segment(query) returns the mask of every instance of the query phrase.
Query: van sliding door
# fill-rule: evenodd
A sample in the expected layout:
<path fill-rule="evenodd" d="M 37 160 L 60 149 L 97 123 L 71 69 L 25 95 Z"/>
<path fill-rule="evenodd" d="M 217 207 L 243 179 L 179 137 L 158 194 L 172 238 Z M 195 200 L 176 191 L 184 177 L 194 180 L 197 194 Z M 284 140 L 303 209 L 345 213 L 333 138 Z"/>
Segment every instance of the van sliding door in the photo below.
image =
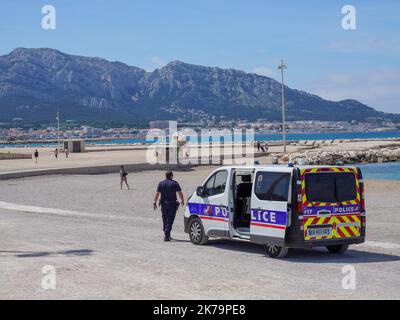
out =
<path fill-rule="evenodd" d="M 288 218 L 288 201 L 291 176 L 291 172 L 266 171 L 261 169 L 256 171 L 253 185 L 253 189 L 251 201 L 251 213 L 250 236 L 251 241 L 262 244 L 275 244 L 280 246 L 284 246 L 284 241 Z"/>

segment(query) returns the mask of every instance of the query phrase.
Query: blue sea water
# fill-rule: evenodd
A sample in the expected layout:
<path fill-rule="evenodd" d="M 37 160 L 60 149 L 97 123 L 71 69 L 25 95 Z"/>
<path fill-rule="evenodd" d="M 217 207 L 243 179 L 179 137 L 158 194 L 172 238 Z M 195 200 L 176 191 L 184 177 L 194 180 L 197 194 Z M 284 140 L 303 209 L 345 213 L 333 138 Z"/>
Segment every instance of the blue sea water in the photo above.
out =
<path fill-rule="evenodd" d="M 378 163 L 366 164 L 362 164 L 356 165 L 361 169 L 364 179 L 368 179 L 389 180 L 400 180 L 400 162 L 391 162 L 389 163 Z"/>
<path fill-rule="evenodd" d="M 395 132 L 371 132 L 365 133 L 361 132 L 341 133 L 343 132 L 333 133 L 322 133 L 300 134 L 287 134 L 287 140 L 321 140 L 354 139 L 361 138 L 359 139 L 374 138 L 400 138 L 400 131 Z M 400 180 L 400 162 L 394 162 L 390 163 L 362 164 L 357 165 L 361 168 L 364 179 Z M 89 141 L 86 143 L 90 145 L 103 144 L 118 144 L 122 145 L 126 144 L 143 143 L 150 143 L 145 139 L 114 139 L 116 140 L 104 141 Z M 277 141 L 281 140 L 281 134 L 255 134 L 255 140 L 268 141 Z M 55 146 L 55 143 L 49 143 L 45 144 L 39 143 L 31 143 L 29 147 Z M 13 147 L 23 147 L 27 145 L 10 145 L 0 144 L 0 148 Z M 213 141 L 217 141 L 214 138 Z"/>
<path fill-rule="evenodd" d="M 312 133 L 291 133 L 287 134 L 287 141 L 300 140 L 327 140 L 350 139 L 359 139 L 382 138 L 400 138 L 400 131 L 394 131 L 390 132 L 334 132 Z M 130 138 L 128 139 L 115 139 L 104 141 L 87 141 L 87 145 L 108 144 L 116 144 L 121 145 L 132 144 L 151 143 L 154 141 L 148 141 L 144 138 Z M 279 133 L 273 134 L 254 134 L 254 141 L 278 141 L 282 139 L 282 135 Z M 40 147 L 45 146 L 50 147 L 56 145 L 56 142 L 52 143 L 32 143 L 27 146 L 34 147 Z M 27 144 L 21 144 L 9 145 L 0 143 L 0 148 L 15 147 L 23 147 Z M 221 140 L 219 136 L 211 137 L 211 141 L 217 142 Z M 225 139 L 226 143 L 232 139 Z M 241 140 L 239 135 L 239 141 Z"/>

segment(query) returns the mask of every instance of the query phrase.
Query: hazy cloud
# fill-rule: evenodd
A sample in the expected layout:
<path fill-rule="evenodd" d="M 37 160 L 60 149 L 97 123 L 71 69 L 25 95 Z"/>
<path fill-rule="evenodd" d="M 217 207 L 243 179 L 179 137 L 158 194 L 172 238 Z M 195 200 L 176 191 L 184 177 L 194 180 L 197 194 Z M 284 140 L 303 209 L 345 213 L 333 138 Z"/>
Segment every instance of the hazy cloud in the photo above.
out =
<path fill-rule="evenodd" d="M 324 78 L 317 79 L 304 89 L 319 95 L 324 98 L 329 100 L 356 99 L 363 103 L 382 111 L 396 113 L 400 113 L 400 69 L 382 69 L 368 72 L 355 74 L 327 74 Z"/>
<path fill-rule="evenodd" d="M 269 77 L 275 76 L 274 75 L 275 70 L 267 67 L 256 67 L 252 69 L 251 72 L 256 74 L 259 75 Z"/>
<path fill-rule="evenodd" d="M 152 64 L 154 68 L 160 68 L 166 65 L 167 64 L 161 57 L 157 56 L 152 56 L 151 58 L 150 56 L 150 61 Z"/>
<path fill-rule="evenodd" d="M 396 53 L 400 52 L 400 43 L 397 39 L 387 40 L 380 39 L 376 38 L 371 39 L 354 41 L 349 40 L 347 41 L 338 41 L 327 43 L 324 47 L 326 50 L 339 53 L 368 53 L 377 52 Z"/>

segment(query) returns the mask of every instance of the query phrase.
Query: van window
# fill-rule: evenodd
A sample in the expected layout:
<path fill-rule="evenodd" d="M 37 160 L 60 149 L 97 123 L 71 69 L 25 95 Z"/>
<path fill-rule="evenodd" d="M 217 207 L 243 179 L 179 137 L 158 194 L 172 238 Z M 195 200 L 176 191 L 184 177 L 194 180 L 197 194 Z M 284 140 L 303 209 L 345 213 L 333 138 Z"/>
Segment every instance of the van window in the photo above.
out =
<path fill-rule="evenodd" d="M 225 191 L 228 173 L 226 170 L 222 170 L 224 171 L 219 171 L 217 172 L 208 179 L 205 185 L 205 193 L 207 196 L 211 196 L 224 193 Z"/>
<path fill-rule="evenodd" d="M 272 172 L 258 172 L 256 178 L 256 182 L 255 193 L 257 197 L 261 200 L 278 201 L 283 201 L 287 202 L 288 198 L 290 179 L 290 173 Z"/>
<path fill-rule="evenodd" d="M 354 173 L 348 172 L 338 173 L 329 172 L 325 173 L 309 173 L 305 175 L 306 193 L 307 199 L 312 202 L 329 202 L 333 203 L 337 202 L 350 201 L 356 199 L 357 195 L 355 177 Z"/>

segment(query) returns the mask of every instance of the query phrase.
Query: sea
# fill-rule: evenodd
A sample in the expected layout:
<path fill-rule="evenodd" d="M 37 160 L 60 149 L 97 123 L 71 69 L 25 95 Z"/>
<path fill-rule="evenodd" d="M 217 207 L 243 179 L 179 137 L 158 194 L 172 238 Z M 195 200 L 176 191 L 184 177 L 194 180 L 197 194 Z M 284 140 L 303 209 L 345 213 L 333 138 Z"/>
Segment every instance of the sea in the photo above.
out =
<path fill-rule="evenodd" d="M 341 132 L 307 133 L 291 133 L 287 134 L 287 141 L 300 140 L 334 140 L 347 139 L 400 138 L 400 131 L 393 131 L 389 132 Z M 392 162 L 390 163 L 384 163 L 362 164 L 358 164 L 362 171 L 364 179 L 393 180 L 400 180 L 400 162 Z M 89 145 L 106 144 L 113 144 L 122 145 L 133 144 L 152 143 L 155 141 L 148 141 L 145 139 L 136 138 L 138 139 L 128 138 L 130 139 L 116 139 L 104 141 L 88 141 L 85 143 Z M 28 145 L 22 144 L 9 145 L 0 143 L 0 151 L 2 147 L 4 152 L 9 147 L 48 147 L 55 146 L 55 143 L 32 143 Z M 282 134 L 254 134 L 254 141 L 278 141 L 282 139 Z M 211 141 L 218 141 L 219 137 L 213 137 Z M 246 140 L 243 136 L 242 141 Z"/>
<path fill-rule="evenodd" d="M 359 139 L 400 138 L 400 131 L 392 131 L 388 132 L 332 132 L 310 133 L 288 133 L 286 137 L 288 141 L 307 140 L 330 140 L 353 139 Z M 88 145 L 117 145 L 140 144 L 144 143 L 149 144 L 156 142 L 155 140 L 148 140 L 145 138 L 115 138 L 117 139 L 91 141 L 90 139 L 85 143 Z M 278 141 L 282 140 L 282 133 L 269 133 L 267 134 L 254 134 L 254 141 Z M 0 143 L 0 148 L 15 147 L 51 147 L 56 145 L 56 141 L 53 143 L 40 143 L 18 144 L 5 144 Z M 221 141 L 221 137 L 216 135 L 206 139 L 201 142 L 217 142 Z M 235 136 L 235 141 L 245 141 L 246 137 Z M 225 137 L 224 141 L 228 142 L 232 141 L 232 136 L 230 139 Z M 192 137 L 188 139 L 192 142 L 195 141 Z"/>
<path fill-rule="evenodd" d="M 400 162 L 390 162 L 388 163 L 382 163 L 360 164 L 357 165 L 361 170 L 364 179 L 388 180 L 400 180 Z"/>

